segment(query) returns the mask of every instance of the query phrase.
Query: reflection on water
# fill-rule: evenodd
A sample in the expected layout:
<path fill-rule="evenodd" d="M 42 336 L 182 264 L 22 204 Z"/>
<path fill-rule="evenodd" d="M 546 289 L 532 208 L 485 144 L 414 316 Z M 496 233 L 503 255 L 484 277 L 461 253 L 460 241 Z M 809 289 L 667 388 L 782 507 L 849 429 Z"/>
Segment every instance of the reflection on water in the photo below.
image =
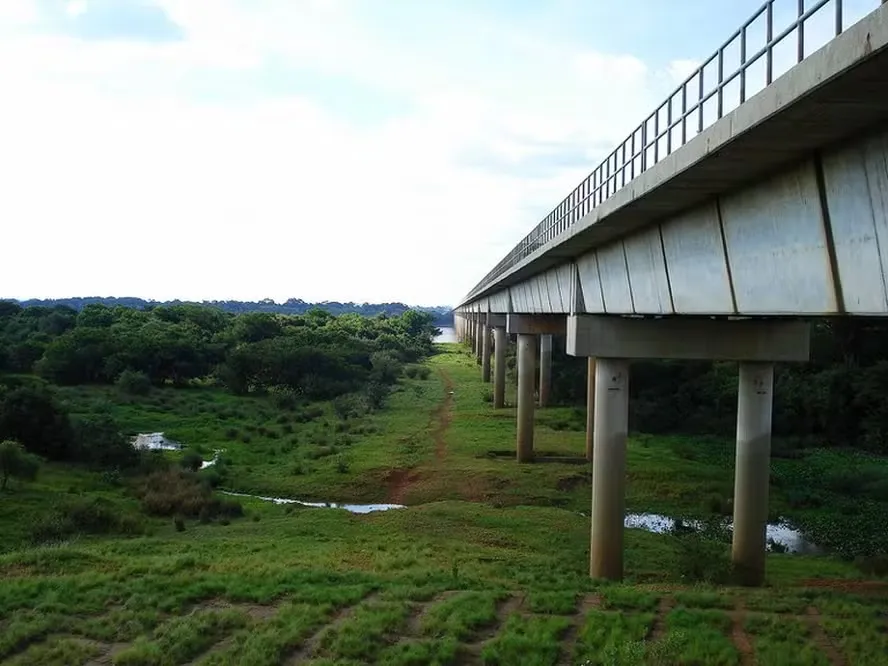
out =
<path fill-rule="evenodd" d="M 732 521 L 726 518 L 721 520 L 715 525 L 702 521 L 688 520 L 679 520 L 677 525 L 676 520 L 670 517 L 657 514 L 643 513 L 639 514 L 628 514 L 625 519 L 624 524 L 627 528 L 635 528 L 661 534 L 684 528 L 699 532 L 704 532 L 715 529 L 728 531 L 732 531 Z M 774 550 L 773 544 L 778 544 L 777 549 L 792 553 L 805 554 L 815 554 L 823 552 L 818 546 L 805 539 L 801 532 L 786 522 L 767 525 L 766 534 L 769 550 Z"/>
<path fill-rule="evenodd" d="M 182 447 L 180 443 L 167 439 L 161 431 L 154 433 L 141 433 L 131 438 L 131 442 L 134 448 L 146 450 L 181 450 Z"/>
<path fill-rule="evenodd" d="M 439 343 L 453 343 L 457 342 L 456 334 L 454 328 L 450 327 L 439 327 L 441 334 L 437 336 L 434 340 L 434 342 Z"/>
<path fill-rule="evenodd" d="M 404 508 L 404 505 L 392 504 L 344 504 L 317 502 L 309 502 L 293 499 L 274 497 L 268 497 L 236 492 L 222 491 L 226 495 L 242 497 L 247 497 L 272 502 L 276 504 L 297 504 L 303 506 L 319 508 L 334 508 L 343 509 L 352 513 L 359 514 L 365 514 L 373 512 Z"/>

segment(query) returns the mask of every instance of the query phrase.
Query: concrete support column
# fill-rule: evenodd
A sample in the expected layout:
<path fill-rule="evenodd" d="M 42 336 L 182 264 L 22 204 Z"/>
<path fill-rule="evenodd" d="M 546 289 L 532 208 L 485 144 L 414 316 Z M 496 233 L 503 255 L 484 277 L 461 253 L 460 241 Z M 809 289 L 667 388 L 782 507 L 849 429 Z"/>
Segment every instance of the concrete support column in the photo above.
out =
<path fill-rule="evenodd" d="M 734 521 L 732 551 L 732 560 L 740 582 L 747 585 L 759 585 L 764 581 L 766 545 L 766 528 L 768 511 L 774 368 L 772 363 L 762 362 L 740 362 L 739 374 L 738 407 L 734 496 Z"/>
<path fill-rule="evenodd" d="M 536 336 L 531 334 L 518 334 L 517 339 L 518 382 L 517 403 L 517 461 L 520 463 L 533 461 L 534 412 L 534 381 Z"/>
<path fill-rule="evenodd" d="M 552 365 L 552 356 L 553 336 L 550 334 L 542 334 L 540 337 L 540 368 L 539 391 L 539 407 L 548 407 L 550 400 Z"/>
<path fill-rule="evenodd" d="M 483 343 L 483 336 L 485 325 L 480 322 L 476 322 L 477 329 L 476 344 L 474 350 L 477 365 L 481 365 L 482 361 Z"/>
<path fill-rule="evenodd" d="M 493 405 L 494 409 L 502 409 L 505 405 L 505 379 L 506 375 L 505 358 L 507 339 L 504 327 L 494 327 L 494 394 Z"/>
<path fill-rule="evenodd" d="M 586 430 L 585 455 L 587 460 L 593 461 L 594 439 L 595 413 L 596 361 L 594 357 L 588 358 L 587 381 L 587 407 Z"/>
<path fill-rule="evenodd" d="M 491 380 L 491 341 L 490 330 L 487 325 L 482 325 L 482 381 L 488 384 Z"/>
<path fill-rule="evenodd" d="M 620 581 L 623 576 L 623 545 L 625 502 L 626 449 L 628 430 L 629 383 L 629 361 L 622 359 L 598 358 L 596 367 L 593 480 L 592 485 L 590 572 L 591 577 Z"/>

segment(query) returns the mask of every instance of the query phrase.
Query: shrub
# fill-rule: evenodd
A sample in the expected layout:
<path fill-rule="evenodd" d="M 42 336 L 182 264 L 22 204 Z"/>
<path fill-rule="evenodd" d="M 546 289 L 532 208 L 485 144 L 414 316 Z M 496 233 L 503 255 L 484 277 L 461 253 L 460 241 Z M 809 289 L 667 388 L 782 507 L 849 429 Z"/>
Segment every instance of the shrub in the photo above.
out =
<path fill-rule="evenodd" d="M 37 475 L 39 468 L 39 458 L 27 452 L 21 444 L 12 440 L 0 441 L 0 490 L 6 490 L 9 479 L 13 477 L 25 481 L 33 480 Z"/>
<path fill-rule="evenodd" d="M 88 500 L 78 498 L 63 504 L 55 509 L 48 517 L 34 525 L 31 531 L 31 540 L 35 543 L 43 543 L 57 541 L 78 534 L 139 534 L 143 532 L 143 525 L 135 518 L 125 514 L 112 502 L 103 498 L 95 498 Z"/>
<path fill-rule="evenodd" d="M 132 395 L 137 395 L 141 396 L 146 395 L 151 391 L 151 382 L 149 377 L 145 373 L 127 369 L 122 372 L 118 377 L 116 381 L 116 386 L 123 392 Z"/>
<path fill-rule="evenodd" d="M 180 463 L 182 468 L 193 472 L 200 470 L 203 463 L 203 456 L 198 452 L 194 450 L 188 450 L 183 453 Z"/>
<path fill-rule="evenodd" d="M 188 518 L 199 518 L 203 512 L 210 517 L 226 516 L 235 517 L 242 515 L 243 509 L 239 502 L 232 499 L 214 497 L 207 484 L 202 483 L 198 475 L 174 469 L 153 473 L 141 481 L 136 490 L 141 500 L 144 511 L 150 515 L 169 517 L 179 515 Z"/>
<path fill-rule="evenodd" d="M 186 528 L 185 523 L 185 519 L 179 515 L 174 518 L 174 523 L 176 531 L 180 532 L 184 532 Z"/>
<path fill-rule="evenodd" d="M 683 534 L 677 538 L 678 573 L 683 580 L 689 582 L 703 582 L 713 584 L 724 584 L 730 580 L 732 571 L 731 562 L 725 545 L 719 542 L 706 539 L 695 533 Z"/>
<path fill-rule="evenodd" d="M 404 368 L 404 373 L 406 377 L 413 379 L 417 377 L 418 373 L 419 367 L 414 365 L 409 365 Z"/>
<path fill-rule="evenodd" d="M 111 416 L 106 413 L 78 417 L 72 421 L 74 436 L 73 452 L 76 460 L 98 468 L 112 468 L 129 469 L 139 464 L 139 453 L 121 432 L 119 426 Z"/>
<path fill-rule="evenodd" d="M 429 378 L 431 370 L 426 366 L 419 366 L 417 370 L 417 377 L 422 380 L 425 380 Z"/>

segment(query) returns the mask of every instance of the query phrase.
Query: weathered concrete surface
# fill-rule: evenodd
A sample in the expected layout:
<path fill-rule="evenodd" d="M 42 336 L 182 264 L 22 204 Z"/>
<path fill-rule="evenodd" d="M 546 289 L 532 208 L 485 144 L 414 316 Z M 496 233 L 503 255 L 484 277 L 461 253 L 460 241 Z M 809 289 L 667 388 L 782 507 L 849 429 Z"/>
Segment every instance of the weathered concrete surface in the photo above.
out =
<path fill-rule="evenodd" d="M 742 583 L 749 585 L 759 585 L 764 581 L 766 550 L 766 531 L 768 515 L 769 483 L 774 369 L 771 363 L 741 363 L 739 377 L 738 402 L 732 555 L 733 563 Z"/>
<path fill-rule="evenodd" d="M 505 383 L 506 371 L 505 362 L 506 342 L 507 338 L 505 328 L 499 326 L 494 328 L 494 394 L 493 405 L 494 409 L 502 409 L 505 405 Z"/>
<path fill-rule="evenodd" d="M 566 317 L 558 315 L 524 315 L 508 314 L 507 319 L 506 330 L 510 335 L 517 334 L 538 335 L 550 334 L 564 335 L 566 328 Z"/>
<path fill-rule="evenodd" d="M 810 359 L 810 327 L 809 323 L 793 320 L 744 320 L 734 321 L 721 319 L 679 318 L 648 319 L 590 315 L 575 315 L 567 318 L 567 353 L 574 356 L 619 358 L 628 359 L 676 359 L 801 362 Z"/>
<path fill-rule="evenodd" d="M 599 358 L 596 365 L 596 376 L 593 477 L 592 483 L 590 573 L 592 577 L 620 581 L 623 576 L 623 544 L 625 507 L 626 451 L 628 431 L 629 379 L 629 361 Z"/>
<path fill-rule="evenodd" d="M 534 419 L 535 349 L 537 342 L 536 336 L 531 334 L 518 334 L 517 340 L 518 387 L 517 396 L 517 460 L 520 463 L 533 461 Z"/>

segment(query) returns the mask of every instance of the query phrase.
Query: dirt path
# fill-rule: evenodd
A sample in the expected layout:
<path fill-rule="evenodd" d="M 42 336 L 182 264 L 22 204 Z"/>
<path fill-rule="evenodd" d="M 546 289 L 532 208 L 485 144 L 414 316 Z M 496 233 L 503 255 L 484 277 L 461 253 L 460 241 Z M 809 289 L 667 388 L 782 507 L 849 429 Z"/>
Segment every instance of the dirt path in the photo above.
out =
<path fill-rule="evenodd" d="M 452 412 L 454 383 L 448 373 L 443 369 L 439 369 L 439 374 L 443 382 L 443 399 L 431 415 L 431 432 L 435 447 L 435 455 L 432 464 L 433 468 L 442 462 L 447 454 L 446 434 L 452 420 Z M 421 473 L 415 469 L 409 468 L 393 469 L 386 478 L 388 502 L 396 504 L 404 504 L 409 490 L 421 477 Z"/>
<path fill-rule="evenodd" d="M 746 611 L 745 607 L 741 601 L 737 604 L 735 612 L 731 614 L 733 619 L 731 637 L 734 644 L 740 655 L 740 662 L 741 666 L 752 666 L 755 662 L 754 653 L 751 641 L 744 628 L 744 623 Z"/>
<path fill-rule="evenodd" d="M 435 426 L 433 430 L 433 438 L 435 442 L 435 452 L 436 462 L 443 460 L 447 453 L 446 434 L 452 420 L 452 410 L 454 385 L 452 379 L 445 370 L 439 368 L 439 373 L 444 385 L 444 399 L 434 413 Z"/>
<path fill-rule="evenodd" d="M 582 596 L 572 619 L 571 623 L 566 632 L 561 639 L 562 647 L 559 663 L 560 666 L 570 666 L 573 662 L 573 658 L 580 632 L 585 624 L 586 617 L 590 611 L 600 608 L 601 604 L 601 597 L 597 594 L 589 593 Z"/>
<path fill-rule="evenodd" d="M 647 640 L 653 642 L 661 640 L 666 633 L 666 618 L 675 605 L 675 601 L 669 597 L 662 597 L 659 603 L 654 622 L 650 628 Z"/>
<path fill-rule="evenodd" d="M 826 634 L 822 626 L 820 612 L 816 607 L 811 606 L 807 610 L 807 617 L 811 631 L 812 641 L 822 653 L 826 655 L 831 665 L 832 666 L 846 666 L 847 662 L 840 652 Z"/>
<path fill-rule="evenodd" d="M 496 618 L 492 624 L 477 632 L 473 640 L 463 644 L 462 649 L 464 659 L 460 663 L 470 666 L 482 664 L 481 654 L 484 647 L 488 642 L 495 638 L 511 614 L 520 612 L 524 601 L 524 596 L 520 594 L 513 594 L 497 605 Z"/>
<path fill-rule="evenodd" d="M 295 666 L 306 662 L 314 657 L 318 651 L 321 643 L 327 633 L 338 628 L 353 617 L 358 607 L 365 605 L 378 598 L 378 593 L 373 592 L 357 603 L 340 608 L 329 620 L 307 639 L 301 645 L 285 662 L 286 666 Z"/>

